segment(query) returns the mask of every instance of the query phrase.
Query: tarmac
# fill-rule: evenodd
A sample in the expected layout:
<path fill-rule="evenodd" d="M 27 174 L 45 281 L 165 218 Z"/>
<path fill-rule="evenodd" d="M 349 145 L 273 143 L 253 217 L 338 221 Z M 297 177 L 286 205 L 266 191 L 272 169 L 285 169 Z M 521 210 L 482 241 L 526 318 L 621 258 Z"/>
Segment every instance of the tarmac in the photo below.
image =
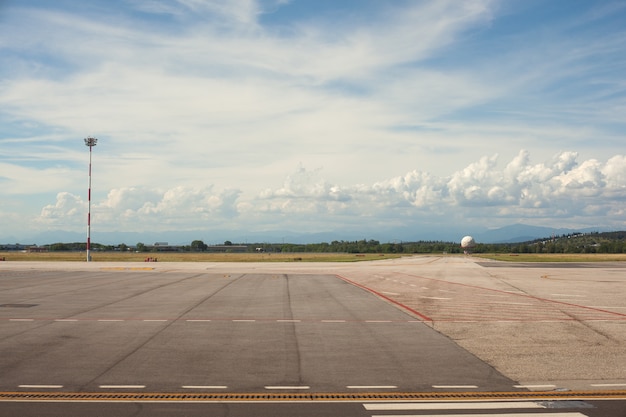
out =
<path fill-rule="evenodd" d="M 487 261 L 469 256 L 445 256 L 416 256 L 369 262 L 341 263 L 317 263 L 299 262 L 277 263 L 223 263 L 201 262 L 196 263 L 36 262 L 0 262 L 0 271 L 149 271 L 160 272 L 195 271 L 214 274 L 324 274 L 335 275 L 381 298 L 395 307 L 425 323 L 524 388 L 531 390 L 626 390 L 626 263 L 528 264 Z"/>

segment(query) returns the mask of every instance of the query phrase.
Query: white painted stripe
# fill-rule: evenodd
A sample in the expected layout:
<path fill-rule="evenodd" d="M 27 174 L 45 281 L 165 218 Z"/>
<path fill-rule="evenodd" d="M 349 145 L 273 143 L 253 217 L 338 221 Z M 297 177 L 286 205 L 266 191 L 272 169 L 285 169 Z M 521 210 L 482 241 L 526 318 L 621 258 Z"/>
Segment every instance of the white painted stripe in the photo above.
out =
<path fill-rule="evenodd" d="M 585 295 L 569 294 L 563 294 L 553 293 L 552 296 L 570 297 L 586 297 Z"/>
<path fill-rule="evenodd" d="M 530 303 L 511 302 L 497 301 L 491 301 L 493 302 L 488 302 L 488 304 L 497 304 L 510 305 L 514 305 L 531 306 L 535 304 Z"/>
<path fill-rule="evenodd" d="M 599 384 L 590 384 L 591 386 L 596 387 L 619 387 L 626 386 L 626 383 L 601 383 Z"/>
<path fill-rule="evenodd" d="M 99 319 L 96 321 L 101 322 L 122 322 L 125 320 L 121 319 Z"/>
<path fill-rule="evenodd" d="M 209 322 L 212 320 L 208 319 L 188 319 L 185 321 L 190 322 Z"/>
<path fill-rule="evenodd" d="M 226 389 L 229 387 L 228 386 L 208 385 L 186 385 L 181 387 L 184 389 Z"/>
<path fill-rule="evenodd" d="M 493 402 L 439 402 L 433 403 L 429 402 L 421 403 L 374 403 L 364 404 L 365 409 L 374 411 L 387 410 L 460 410 L 515 409 L 545 409 L 546 407 L 538 403 L 525 401 L 497 401 Z"/>
<path fill-rule="evenodd" d="M 296 323 L 301 322 L 301 320 L 295 319 L 278 319 L 277 322 L 281 322 Z"/>
<path fill-rule="evenodd" d="M 393 385 L 365 385 L 361 386 L 355 385 L 348 385 L 350 386 L 346 386 L 346 388 L 351 389 L 394 389 L 398 388 L 397 386 Z"/>
<path fill-rule="evenodd" d="M 142 321 L 147 322 L 166 322 L 169 320 L 165 319 L 145 319 Z"/>
<path fill-rule="evenodd" d="M 394 296 L 398 296 L 401 294 L 392 292 L 381 291 L 382 294 Z"/>
<path fill-rule="evenodd" d="M 146 387 L 145 385 L 100 385 L 99 388 L 104 389 L 142 389 Z"/>
<path fill-rule="evenodd" d="M 552 389 L 556 388 L 556 385 L 548 384 L 525 384 L 523 385 L 514 385 L 515 388 L 538 389 Z"/>
<path fill-rule="evenodd" d="M 372 417 L 529 417 L 529 413 L 519 413 L 493 414 L 484 414 L 479 414 L 443 414 L 445 415 L 437 414 L 402 415 L 372 415 Z M 549 416 L 552 417 L 587 417 L 586 415 L 578 412 L 565 412 L 563 413 L 550 413 Z"/>
<path fill-rule="evenodd" d="M 425 299 L 438 300 L 451 300 L 451 298 L 439 297 L 438 297 L 420 296 L 419 298 Z"/>
<path fill-rule="evenodd" d="M 53 321 L 58 322 L 75 322 L 79 320 L 75 319 L 56 319 Z"/>
<path fill-rule="evenodd" d="M 321 322 L 326 323 L 344 323 L 347 321 L 345 320 L 321 320 Z"/>
<path fill-rule="evenodd" d="M 257 320 L 251 319 L 233 319 L 232 322 L 254 322 Z"/>
<path fill-rule="evenodd" d="M 15 318 L 11 318 L 13 319 L 9 319 L 9 321 L 18 322 L 31 322 L 35 320 L 33 319 L 25 319 Z"/>
<path fill-rule="evenodd" d="M 393 321 L 389 320 L 367 320 L 364 322 L 369 323 L 389 323 Z"/>
<path fill-rule="evenodd" d="M 431 387 L 439 389 L 475 389 L 479 387 L 475 385 L 434 385 Z"/>
<path fill-rule="evenodd" d="M 306 390 L 310 389 L 310 386 L 266 386 L 263 388 L 270 390 Z"/>
<path fill-rule="evenodd" d="M 38 384 L 21 384 L 23 385 L 18 385 L 19 388 L 25 388 L 44 389 L 54 389 L 63 388 L 63 385 L 58 385 Z"/>

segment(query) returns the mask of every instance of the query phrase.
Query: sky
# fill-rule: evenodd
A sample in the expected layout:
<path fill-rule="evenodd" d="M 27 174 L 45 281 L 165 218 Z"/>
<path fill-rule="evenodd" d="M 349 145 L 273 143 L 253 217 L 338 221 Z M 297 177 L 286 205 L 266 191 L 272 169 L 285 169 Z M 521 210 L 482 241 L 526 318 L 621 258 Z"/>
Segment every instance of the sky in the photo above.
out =
<path fill-rule="evenodd" d="M 0 0 L 0 243 L 21 242 L 58 231 L 87 233 L 89 150 L 83 139 L 89 136 L 99 139 L 92 151 L 91 240 L 115 239 L 115 233 L 195 232 L 207 243 L 220 243 L 226 232 L 275 235 L 326 233 L 341 241 L 354 235 L 383 241 L 432 239 L 474 228 L 491 229 L 518 223 L 558 228 L 600 227 L 611 230 L 626 230 L 626 1 L 548 0 L 231 0 L 91 0 Z"/>

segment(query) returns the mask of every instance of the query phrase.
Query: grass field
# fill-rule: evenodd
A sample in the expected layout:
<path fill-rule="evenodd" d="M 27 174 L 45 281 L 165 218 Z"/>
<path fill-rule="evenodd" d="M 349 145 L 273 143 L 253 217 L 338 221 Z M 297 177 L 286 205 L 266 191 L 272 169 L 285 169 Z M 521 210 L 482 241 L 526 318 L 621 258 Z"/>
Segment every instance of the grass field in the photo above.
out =
<path fill-rule="evenodd" d="M 148 253 L 92 252 L 92 262 L 144 262 L 147 257 L 156 258 L 161 262 L 356 262 L 398 258 L 404 256 L 413 256 L 413 254 L 359 254 L 337 253 L 176 253 Z M 512 262 L 626 262 L 626 254 L 495 254 L 473 254 L 472 257 Z M 8 252 L 0 252 L 0 260 L 11 261 L 45 261 L 49 262 L 60 261 L 85 262 L 86 252 L 62 252 L 32 253 L 12 251 Z M 466 256 L 452 254 L 446 255 L 433 254 L 430 256 Z"/>
<path fill-rule="evenodd" d="M 471 256 L 502 261 L 515 262 L 626 262 L 626 254 L 495 254 L 474 254 Z"/>
<path fill-rule="evenodd" d="M 174 252 L 144 253 L 96 252 L 92 252 L 92 262 L 144 262 L 146 258 L 155 258 L 160 262 L 355 262 L 397 258 L 402 255 L 390 254 L 358 254 L 336 253 L 182 253 Z M 74 261 L 78 262 L 86 260 L 86 252 L 61 252 L 31 253 L 10 251 L 12 252 L 0 252 L 0 258 L 9 261 L 44 261 L 48 262 L 61 261 Z"/>

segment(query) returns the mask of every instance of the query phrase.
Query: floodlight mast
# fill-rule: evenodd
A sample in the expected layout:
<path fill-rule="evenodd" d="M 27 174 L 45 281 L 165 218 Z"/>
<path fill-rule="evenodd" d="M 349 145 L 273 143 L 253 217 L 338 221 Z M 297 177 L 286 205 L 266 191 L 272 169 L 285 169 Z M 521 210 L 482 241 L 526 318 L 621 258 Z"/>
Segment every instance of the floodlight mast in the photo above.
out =
<path fill-rule="evenodd" d="M 85 145 L 89 147 L 89 165 L 88 200 L 88 205 L 87 228 L 87 235 L 86 250 L 87 262 L 91 262 L 90 232 L 90 228 L 91 220 L 90 222 L 91 200 L 91 187 L 92 177 L 91 173 L 92 159 L 92 149 L 97 143 L 97 138 L 92 137 L 84 138 Z"/>

